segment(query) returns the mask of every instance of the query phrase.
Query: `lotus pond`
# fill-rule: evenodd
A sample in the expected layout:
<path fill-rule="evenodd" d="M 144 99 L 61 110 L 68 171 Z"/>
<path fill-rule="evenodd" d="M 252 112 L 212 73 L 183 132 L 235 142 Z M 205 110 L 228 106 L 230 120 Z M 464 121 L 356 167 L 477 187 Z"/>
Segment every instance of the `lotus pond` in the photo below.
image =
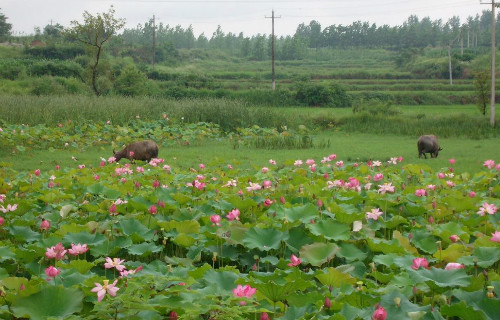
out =
<path fill-rule="evenodd" d="M 162 159 L 154 159 L 149 163 L 117 163 L 106 157 L 96 168 L 79 162 L 71 168 L 17 172 L 4 168 L 0 170 L 0 317 L 4 319 L 346 319 L 497 319 L 500 312 L 500 212 L 500 167 L 494 160 L 484 159 L 483 170 L 473 175 L 454 170 L 455 161 L 450 158 L 450 165 L 437 172 L 397 157 L 362 163 L 345 162 L 332 153 L 321 159 L 295 159 L 282 163 L 270 160 L 250 171 L 231 164 L 212 166 L 201 164 L 188 170 L 177 168 Z M 192 130 L 194 135 L 218 134 L 215 129 Z M 18 144 L 11 135 L 11 147 Z M 91 128 L 75 135 L 91 132 Z"/>

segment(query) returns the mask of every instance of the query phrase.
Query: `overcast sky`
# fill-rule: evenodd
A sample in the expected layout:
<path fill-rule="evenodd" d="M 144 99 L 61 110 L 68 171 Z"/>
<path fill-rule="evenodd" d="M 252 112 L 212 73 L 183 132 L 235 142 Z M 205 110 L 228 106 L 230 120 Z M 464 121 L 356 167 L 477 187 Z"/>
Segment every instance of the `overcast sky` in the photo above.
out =
<path fill-rule="evenodd" d="M 453 16 L 459 16 L 463 23 L 468 16 L 475 16 L 483 11 L 491 9 L 491 5 L 481 4 L 479 0 L 315 0 L 290 1 L 278 0 L 273 1 L 265 0 L 209 0 L 205 1 L 185 0 L 11 0 L 1 0 L 0 11 L 8 18 L 7 22 L 11 23 L 13 33 L 32 34 L 35 26 L 42 28 L 51 23 L 58 23 L 68 28 L 72 20 L 83 22 L 82 15 L 84 11 L 94 14 L 108 11 L 112 4 L 116 10 L 115 17 L 126 19 L 126 28 L 133 28 L 147 21 L 155 15 L 156 21 L 173 26 L 179 25 L 185 28 L 192 24 L 196 36 L 203 32 L 209 39 L 220 24 L 224 33 L 242 33 L 246 36 L 271 33 L 271 19 L 267 19 L 275 10 L 275 16 L 280 18 L 275 20 L 275 32 L 277 36 L 293 34 L 300 23 L 308 24 L 312 20 L 318 21 L 323 28 L 335 24 L 348 25 L 355 21 L 366 21 L 380 25 L 401 25 L 410 15 L 415 14 L 420 18 L 429 17 L 433 20 L 442 19 L 444 23 Z M 485 3 L 489 0 L 480 0 Z"/>

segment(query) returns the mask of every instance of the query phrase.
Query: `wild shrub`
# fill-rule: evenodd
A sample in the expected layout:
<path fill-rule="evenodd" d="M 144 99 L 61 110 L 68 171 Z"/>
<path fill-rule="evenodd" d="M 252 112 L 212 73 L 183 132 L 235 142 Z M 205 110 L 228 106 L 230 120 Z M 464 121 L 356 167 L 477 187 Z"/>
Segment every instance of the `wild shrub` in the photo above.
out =
<path fill-rule="evenodd" d="M 114 88 L 117 93 L 122 95 L 129 96 L 136 96 L 143 95 L 147 92 L 145 83 L 146 81 L 146 75 L 142 72 L 134 65 L 127 65 L 116 79 L 114 83 Z"/>
<path fill-rule="evenodd" d="M 350 107 L 352 104 L 352 100 L 344 88 L 337 84 L 332 84 L 330 87 L 323 84 L 307 82 L 302 82 L 297 85 L 295 97 L 298 103 L 316 107 L 320 106 L 341 107 Z"/>

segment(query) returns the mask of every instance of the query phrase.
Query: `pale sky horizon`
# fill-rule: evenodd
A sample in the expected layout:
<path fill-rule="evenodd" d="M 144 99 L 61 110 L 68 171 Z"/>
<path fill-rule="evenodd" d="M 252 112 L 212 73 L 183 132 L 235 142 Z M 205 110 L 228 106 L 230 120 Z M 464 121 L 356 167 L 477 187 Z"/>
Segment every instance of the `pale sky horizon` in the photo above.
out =
<path fill-rule="evenodd" d="M 242 34 L 249 36 L 260 34 L 271 34 L 271 13 L 275 11 L 275 33 L 278 37 L 294 34 L 299 24 L 317 20 L 323 28 L 333 25 L 349 25 L 356 21 L 374 23 L 378 26 L 387 25 L 402 25 L 411 14 L 421 18 L 428 17 L 432 20 L 441 19 L 444 23 L 454 16 L 459 16 L 463 24 L 469 16 L 475 16 L 485 10 L 491 10 L 491 5 L 481 4 L 480 0 L 358 0 L 344 1 L 328 0 L 311 0 L 307 1 L 293 0 L 233 0 L 209 0 L 205 1 L 191 0 L 31 0 L 2 0 L 0 10 L 7 18 L 7 22 L 12 24 L 13 35 L 25 34 L 33 34 L 35 26 L 43 29 L 46 25 L 59 23 L 65 27 L 70 27 L 70 21 L 75 20 L 83 23 L 83 12 L 87 11 L 92 14 L 107 12 L 112 4 L 115 9 L 115 17 L 126 19 L 126 28 L 131 29 L 150 20 L 155 14 L 156 22 L 173 27 L 179 25 L 185 29 L 192 25 L 195 35 L 203 33 L 209 39 L 220 24 L 224 33 Z M 488 0 L 482 0 L 485 4 Z"/>

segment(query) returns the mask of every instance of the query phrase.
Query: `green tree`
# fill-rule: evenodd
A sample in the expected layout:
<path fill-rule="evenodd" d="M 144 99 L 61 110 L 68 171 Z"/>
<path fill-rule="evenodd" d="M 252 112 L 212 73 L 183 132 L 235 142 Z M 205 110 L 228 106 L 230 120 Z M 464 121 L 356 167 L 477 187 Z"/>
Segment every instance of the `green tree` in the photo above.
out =
<path fill-rule="evenodd" d="M 84 20 L 83 24 L 77 21 L 71 21 L 72 28 L 65 30 L 69 37 L 84 44 L 92 59 L 92 61 L 89 67 L 91 72 L 90 82 L 94 92 L 98 97 L 103 92 L 99 86 L 99 70 L 100 72 L 99 64 L 102 56 L 105 43 L 109 41 L 125 24 L 125 20 L 116 18 L 114 16 L 115 11 L 112 5 L 107 13 L 97 14 L 95 17 L 86 11 L 83 13 Z"/>
<path fill-rule="evenodd" d="M 131 64 L 126 66 L 121 73 L 117 78 L 114 84 L 115 89 L 119 94 L 127 96 L 137 96 L 145 94 L 146 90 L 146 83 L 147 79 L 145 74 L 138 69 L 135 65 Z"/>
<path fill-rule="evenodd" d="M 486 115 L 486 108 L 489 101 L 490 92 L 489 75 L 487 72 L 481 71 L 474 74 L 474 82 L 476 97 L 476 103 L 480 111 L 484 115 Z"/>
<path fill-rule="evenodd" d="M 7 23 L 7 18 L 4 14 L 0 12 L 0 40 L 4 40 L 3 39 L 8 37 L 10 34 L 12 26 L 10 23 Z"/>

